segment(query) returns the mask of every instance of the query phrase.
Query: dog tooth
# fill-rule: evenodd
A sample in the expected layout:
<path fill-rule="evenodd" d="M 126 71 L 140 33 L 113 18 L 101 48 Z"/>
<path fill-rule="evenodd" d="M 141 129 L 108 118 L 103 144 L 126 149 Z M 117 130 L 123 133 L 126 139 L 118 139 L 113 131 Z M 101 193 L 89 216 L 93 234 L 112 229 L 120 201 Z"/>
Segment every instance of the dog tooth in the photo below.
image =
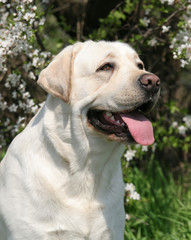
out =
<path fill-rule="evenodd" d="M 125 123 L 120 124 L 123 126 L 125 126 Z"/>
<path fill-rule="evenodd" d="M 120 124 L 120 121 L 118 120 L 115 122 L 118 124 Z"/>
<path fill-rule="evenodd" d="M 111 116 L 110 120 L 111 119 L 113 121 L 115 121 L 114 116 Z"/>

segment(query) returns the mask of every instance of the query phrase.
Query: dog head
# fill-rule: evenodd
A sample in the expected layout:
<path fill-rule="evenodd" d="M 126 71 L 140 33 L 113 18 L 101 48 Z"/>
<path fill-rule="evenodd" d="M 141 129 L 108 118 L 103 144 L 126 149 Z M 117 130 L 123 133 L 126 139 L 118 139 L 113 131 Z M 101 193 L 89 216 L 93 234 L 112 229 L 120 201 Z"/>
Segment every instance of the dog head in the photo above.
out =
<path fill-rule="evenodd" d="M 153 131 L 151 123 L 143 114 L 152 110 L 159 96 L 160 90 L 160 79 L 155 75 L 146 71 L 142 62 L 135 51 L 127 44 L 116 42 L 108 42 L 102 41 L 98 42 L 88 41 L 84 43 L 78 43 L 67 47 L 56 56 L 46 69 L 41 72 L 38 82 L 47 92 L 61 99 L 72 106 L 79 115 L 85 129 L 92 132 L 113 140 L 118 140 L 124 142 L 130 142 L 135 141 L 140 144 L 145 145 L 149 145 L 154 142 Z"/>

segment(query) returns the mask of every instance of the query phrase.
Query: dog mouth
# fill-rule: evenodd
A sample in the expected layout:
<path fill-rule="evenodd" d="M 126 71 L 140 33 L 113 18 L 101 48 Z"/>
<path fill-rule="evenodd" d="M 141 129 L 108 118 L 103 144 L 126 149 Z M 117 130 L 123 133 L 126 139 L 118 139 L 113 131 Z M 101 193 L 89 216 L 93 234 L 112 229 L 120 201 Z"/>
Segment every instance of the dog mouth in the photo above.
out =
<path fill-rule="evenodd" d="M 143 111 L 149 108 L 150 104 L 144 104 L 138 108 L 131 111 L 123 112 L 116 112 L 97 110 L 88 110 L 88 121 L 95 129 L 111 138 L 113 135 L 115 139 L 123 142 L 131 142 L 129 143 L 135 142 L 142 145 L 150 145 L 154 143 L 153 128 L 151 123 L 149 119 L 144 116 Z"/>

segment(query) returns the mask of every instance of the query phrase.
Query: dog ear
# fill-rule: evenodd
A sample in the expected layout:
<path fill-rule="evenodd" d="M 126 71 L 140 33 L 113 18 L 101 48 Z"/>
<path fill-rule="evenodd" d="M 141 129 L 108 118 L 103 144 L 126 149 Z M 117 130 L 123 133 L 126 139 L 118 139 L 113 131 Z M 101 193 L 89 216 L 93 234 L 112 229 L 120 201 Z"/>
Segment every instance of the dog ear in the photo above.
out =
<path fill-rule="evenodd" d="M 77 44 L 66 47 L 62 51 L 57 55 L 56 55 L 52 62 L 40 73 L 39 78 L 37 82 L 45 91 L 57 97 L 61 98 L 64 102 L 69 102 L 70 95 L 71 89 L 71 85 L 72 71 L 74 56 L 74 46 Z"/>

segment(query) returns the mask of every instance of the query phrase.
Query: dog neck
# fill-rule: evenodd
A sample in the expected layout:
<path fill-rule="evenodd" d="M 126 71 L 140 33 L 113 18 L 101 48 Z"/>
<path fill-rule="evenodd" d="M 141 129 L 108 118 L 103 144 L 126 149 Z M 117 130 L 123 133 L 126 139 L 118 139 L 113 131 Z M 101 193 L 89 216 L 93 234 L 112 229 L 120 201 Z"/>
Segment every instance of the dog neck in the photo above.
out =
<path fill-rule="evenodd" d="M 88 199 L 87 194 L 91 198 L 97 192 L 99 196 L 99 192 L 105 193 L 115 188 L 117 184 L 113 182 L 114 176 L 118 175 L 118 179 L 123 183 L 121 171 L 120 157 L 124 150 L 124 146 L 117 142 L 112 142 L 96 133 L 93 134 L 85 130 L 83 125 L 82 118 L 78 111 L 72 109 L 70 105 L 52 96 L 49 96 L 45 105 L 43 129 L 47 137 L 46 141 L 49 141 L 53 147 L 53 152 L 58 156 L 51 160 L 62 159 L 63 165 L 67 170 L 69 174 L 69 179 L 68 190 L 73 186 L 72 194 L 78 196 L 84 194 Z M 104 179 L 104 184 L 102 183 L 102 179 Z"/>

